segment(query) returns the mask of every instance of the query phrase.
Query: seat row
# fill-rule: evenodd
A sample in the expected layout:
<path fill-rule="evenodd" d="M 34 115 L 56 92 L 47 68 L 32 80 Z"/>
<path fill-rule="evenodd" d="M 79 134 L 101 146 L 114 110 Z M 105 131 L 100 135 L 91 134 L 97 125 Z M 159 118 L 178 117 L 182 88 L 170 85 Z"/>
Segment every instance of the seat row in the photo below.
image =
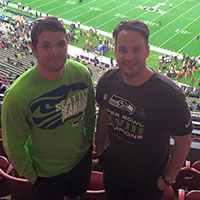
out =
<path fill-rule="evenodd" d="M 190 164 L 188 161 L 186 166 L 182 167 L 178 175 L 177 176 L 175 184 L 172 187 L 168 186 L 164 192 L 163 200 L 174 200 L 177 195 L 176 192 L 178 192 L 178 200 L 200 200 L 200 160 L 193 163 L 190 168 Z M 7 195 L 11 195 L 11 200 L 25 200 L 29 199 L 29 200 L 33 199 L 32 194 L 31 184 L 24 177 L 20 177 L 16 171 L 9 162 L 4 151 L 0 152 L 1 156 L 0 157 L 0 198 Z M 105 200 L 106 198 L 104 186 L 103 181 L 103 169 L 98 159 L 95 144 L 94 146 L 93 155 L 92 170 L 90 184 L 88 190 L 79 198 L 82 200 Z M 2 139 L 0 139 L 0 145 L 2 145 Z"/>

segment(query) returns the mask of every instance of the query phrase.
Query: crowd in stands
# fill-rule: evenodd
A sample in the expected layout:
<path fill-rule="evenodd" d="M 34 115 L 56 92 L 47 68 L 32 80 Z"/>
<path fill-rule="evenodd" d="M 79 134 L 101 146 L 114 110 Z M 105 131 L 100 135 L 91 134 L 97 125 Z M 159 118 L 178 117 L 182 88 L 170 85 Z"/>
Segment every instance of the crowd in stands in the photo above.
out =
<path fill-rule="evenodd" d="M 106 48 L 106 46 L 108 50 L 113 51 L 114 49 L 114 41 L 110 38 L 106 38 L 104 35 L 104 37 L 98 33 L 98 31 L 92 27 L 89 27 L 89 30 L 86 30 L 80 29 L 80 22 L 77 22 L 77 26 L 75 23 L 70 24 L 70 28 L 68 32 L 68 36 L 69 40 L 71 43 L 75 42 L 79 42 L 79 38 L 83 43 L 83 45 L 82 47 L 83 51 L 90 52 L 95 52 L 98 54 L 103 55 L 107 52 L 104 52 L 104 48 Z M 103 48 L 101 49 L 95 49 L 98 45 L 102 45 Z M 77 29 L 78 27 L 78 31 Z"/>
<path fill-rule="evenodd" d="M 187 55 L 183 54 L 182 58 L 178 58 L 178 56 L 166 55 L 160 56 L 159 61 L 159 63 L 160 65 L 158 70 L 161 72 L 165 72 L 168 77 L 174 77 L 177 83 L 179 82 L 182 77 L 183 77 L 186 79 L 190 79 L 191 81 L 190 85 L 193 86 L 194 86 L 194 82 L 195 80 L 194 76 L 196 71 L 198 71 L 199 74 L 200 72 L 200 65 L 198 61 L 198 58 L 192 57 L 188 54 Z M 199 77 L 198 81 L 199 87 L 200 85 L 200 79 Z"/>

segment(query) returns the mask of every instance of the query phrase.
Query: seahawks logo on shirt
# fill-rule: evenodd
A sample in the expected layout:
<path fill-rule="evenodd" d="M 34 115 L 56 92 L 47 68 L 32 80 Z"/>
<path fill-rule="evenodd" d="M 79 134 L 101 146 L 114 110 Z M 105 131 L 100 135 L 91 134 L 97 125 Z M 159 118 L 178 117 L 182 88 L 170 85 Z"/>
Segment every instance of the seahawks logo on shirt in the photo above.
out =
<path fill-rule="evenodd" d="M 82 83 L 76 83 L 69 85 L 63 85 L 37 98 L 31 102 L 30 107 L 31 112 L 33 121 L 36 124 L 38 128 L 45 129 L 54 129 L 61 126 L 69 120 L 73 120 L 72 127 L 78 126 L 83 119 L 85 114 L 86 104 L 87 106 L 88 89 L 86 84 Z"/>
<path fill-rule="evenodd" d="M 109 100 L 109 104 L 120 109 L 128 112 L 130 114 L 128 115 L 132 115 L 135 111 L 135 109 L 136 109 L 134 105 L 127 100 L 114 94 Z"/>

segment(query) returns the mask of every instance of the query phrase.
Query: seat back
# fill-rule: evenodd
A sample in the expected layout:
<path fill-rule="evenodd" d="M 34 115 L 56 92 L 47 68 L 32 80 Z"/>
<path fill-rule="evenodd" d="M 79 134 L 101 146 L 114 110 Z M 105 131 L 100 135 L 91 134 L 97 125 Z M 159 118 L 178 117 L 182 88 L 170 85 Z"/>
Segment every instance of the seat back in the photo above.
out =
<path fill-rule="evenodd" d="M 97 190 L 104 189 L 103 177 L 103 173 L 101 172 L 96 171 L 92 171 L 91 176 L 90 184 L 89 186 L 89 190 Z"/>
<path fill-rule="evenodd" d="M 187 184 L 187 188 L 189 191 L 192 190 L 200 190 L 200 171 L 197 170 L 193 168 L 191 168 L 191 172 L 192 176 L 188 181 Z"/>
<path fill-rule="evenodd" d="M 106 200 L 105 190 L 104 187 L 103 178 L 103 174 L 102 172 L 92 171 L 91 175 L 90 184 L 88 189 L 85 194 L 81 195 L 81 200 Z"/>
<path fill-rule="evenodd" d="M 3 176 L 1 176 L 0 179 L 0 197 L 6 196 L 10 194 L 10 192 Z M 7 171 L 10 165 L 9 161 L 4 156 L 0 156 L 0 169 L 4 171 L 5 172 Z"/>
<path fill-rule="evenodd" d="M 6 171 L 8 168 L 10 164 L 7 158 L 3 156 L 0 155 L 0 167 L 3 171 L 7 172 Z"/>
<path fill-rule="evenodd" d="M 200 190 L 200 171 L 197 170 L 193 168 L 183 167 L 179 172 L 176 178 L 176 181 L 174 185 L 173 184 L 173 189 L 175 190 L 179 189 L 183 189 L 187 188 L 189 191 L 192 190 Z"/>
<path fill-rule="evenodd" d="M 200 170 L 200 160 L 196 161 L 192 164 L 192 167 L 198 170 L 199 172 Z"/>
<path fill-rule="evenodd" d="M 174 200 L 175 198 L 175 196 L 173 188 L 171 186 L 167 186 L 167 187 L 164 192 L 163 200 Z"/>
<path fill-rule="evenodd" d="M 28 180 L 21 178 L 15 177 L 8 174 L 1 169 L 0 170 L 0 174 L 4 179 L 7 186 L 10 192 L 11 196 L 11 200 L 32 200 L 33 198 L 32 189 L 31 185 L 28 181 Z"/>
<path fill-rule="evenodd" d="M 200 190 L 193 190 L 189 192 L 186 194 L 186 200 L 200 200 Z"/>
<path fill-rule="evenodd" d="M 3 144 L 3 140 L 4 139 L 0 138 L 0 155 L 6 157 L 7 159 L 7 155 L 4 150 Z"/>

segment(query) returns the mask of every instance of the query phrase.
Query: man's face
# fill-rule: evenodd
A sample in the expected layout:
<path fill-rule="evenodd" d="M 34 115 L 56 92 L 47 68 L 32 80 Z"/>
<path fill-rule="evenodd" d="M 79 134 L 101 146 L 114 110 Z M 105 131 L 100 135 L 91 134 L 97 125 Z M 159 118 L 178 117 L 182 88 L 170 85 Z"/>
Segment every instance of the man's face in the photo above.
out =
<path fill-rule="evenodd" d="M 58 71 L 64 68 L 67 57 L 67 50 L 68 44 L 65 33 L 64 32 L 58 31 L 59 32 L 54 32 L 46 30 L 45 29 L 38 37 L 37 49 L 36 49 L 32 46 L 31 46 L 33 54 L 36 56 L 39 68 L 44 70 L 45 71 L 49 71 L 53 72 L 54 71 Z"/>
<path fill-rule="evenodd" d="M 137 32 L 124 30 L 120 32 L 119 32 L 115 45 L 115 54 L 118 64 L 119 67 L 122 71 L 124 76 L 130 79 L 130 78 L 134 78 L 139 77 L 142 75 L 146 68 L 146 59 L 149 55 L 150 51 L 149 50 L 149 46 L 147 45 L 145 40 L 141 34 Z"/>

